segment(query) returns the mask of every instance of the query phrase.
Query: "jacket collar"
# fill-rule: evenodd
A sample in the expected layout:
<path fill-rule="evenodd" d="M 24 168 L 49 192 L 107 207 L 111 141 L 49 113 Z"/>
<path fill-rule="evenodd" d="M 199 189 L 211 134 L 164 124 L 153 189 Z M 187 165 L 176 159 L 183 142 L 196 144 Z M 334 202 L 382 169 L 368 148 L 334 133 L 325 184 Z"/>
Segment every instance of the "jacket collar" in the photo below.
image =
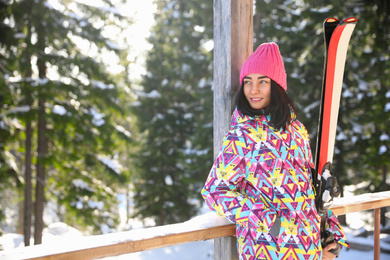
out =
<path fill-rule="evenodd" d="M 262 109 L 262 114 L 257 116 L 250 116 L 242 114 L 236 107 L 235 109 L 232 116 L 231 124 L 231 128 L 235 127 L 236 125 L 245 123 L 250 121 L 254 121 L 256 120 L 261 121 L 268 124 L 269 123 L 271 119 L 271 115 L 270 114 L 266 114 L 264 113 L 264 109 Z M 291 118 L 293 122 L 296 118 L 296 117 L 295 113 L 291 110 Z"/>

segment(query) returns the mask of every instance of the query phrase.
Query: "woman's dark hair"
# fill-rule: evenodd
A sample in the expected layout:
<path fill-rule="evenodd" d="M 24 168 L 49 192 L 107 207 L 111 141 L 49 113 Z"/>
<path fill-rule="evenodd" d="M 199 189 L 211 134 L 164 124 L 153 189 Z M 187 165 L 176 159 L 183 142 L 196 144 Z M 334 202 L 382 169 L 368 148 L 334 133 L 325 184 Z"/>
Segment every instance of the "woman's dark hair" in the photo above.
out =
<path fill-rule="evenodd" d="M 286 126 L 291 123 L 291 109 L 297 116 L 297 111 L 295 106 L 292 100 L 288 96 L 284 89 L 277 83 L 271 79 L 271 100 L 269 106 L 263 109 L 253 109 L 250 105 L 244 93 L 244 82 L 241 86 L 236 96 L 235 100 L 235 104 L 237 108 L 242 114 L 253 117 L 257 115 L 265 114 L 266 115 L 270 114 L 271 116 L 270 122 L 273 127 L 277 129 L 281 128 L 286 129 Z"/>

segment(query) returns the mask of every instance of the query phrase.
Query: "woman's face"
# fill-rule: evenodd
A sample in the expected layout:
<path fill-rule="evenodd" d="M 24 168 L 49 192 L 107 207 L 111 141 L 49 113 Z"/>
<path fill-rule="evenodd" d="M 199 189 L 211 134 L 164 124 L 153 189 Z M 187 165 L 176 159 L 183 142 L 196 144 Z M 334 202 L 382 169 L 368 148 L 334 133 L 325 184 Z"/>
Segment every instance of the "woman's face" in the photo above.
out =
<path fill-rule="evenodd" d="M 243 80 L 244 85 L 243 88 L 244 94 L 248 101 L 250 105 L 253 109 L 263 109 L 267 107 L 270 103 L 271 99 L 271 79 L 261 74 L 250 74 L 245 76 Z"/>

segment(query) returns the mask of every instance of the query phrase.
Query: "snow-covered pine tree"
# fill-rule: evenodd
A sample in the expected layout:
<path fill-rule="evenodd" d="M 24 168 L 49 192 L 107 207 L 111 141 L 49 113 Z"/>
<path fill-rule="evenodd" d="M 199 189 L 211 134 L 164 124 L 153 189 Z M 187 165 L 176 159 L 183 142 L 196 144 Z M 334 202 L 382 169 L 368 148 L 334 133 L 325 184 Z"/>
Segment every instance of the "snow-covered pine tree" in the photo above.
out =
<path fill-rule="evenodd" d="M 116 205 L 116 187 L 124 183 L 125 177 L 118 167 L 114 168 L 112 163 L 117 144 L 129 138 L 118 132 L 118 121 L 125 106 L 122 102 L 126 99 L 122 90 L 118 78 L 114 79 L 107 70 L 109 60 L 103 60 L 101 54 L 109 52 L 119 56 L 122 51 L 108 38 L 106 30 L 111 25 L 121 30 L 119 25 L 128 26 L 128 21 L 118 13 L 110 1 L 104 1 L 103 6 L 95 6 L 73 1 L 20 1 L 12 1 L 9 7 L 10 18 L 3 21 L 11 28 L 17 40 L 16 48 L 2 49 L 2 56 L 15 56 L 18 62 L 8 75 L 1 71 L 1 77 L 5 85 L 0 86 L 11 93 L 12 99 L 7 107 L 3 107 L 1 122 L 14 136 L 15 140 L 7 143 L 6 149 L 11 156 L 7 159 L 19 166 L 18 175 L 23 180 L 23 174 L 31 170 L 35 180 L 32 184 L 36 187 L 35 231 L 35 241 L 39 244 L 43 225 L 42 213 L 44 204 L 52 201 L 58 204 L 60 219 L 79 227 L 88 226 L 91 232 L 102 232 L 102 228 L 113 228 L 117 222 L 118 216 L 115 211 Z M 21 167 L 29 154 L 37 167 Z M 27 147 L 24 140 L 31 140 L 31 153 L 26 151 Z M 19 135 L 18 129 L 27 131 Z"/>
<path fill-rule="evenodd" d="M 10 12 L 9 1 L 2 1 L 0 4 L 0 48 L 9 52 L 0 52 L 0 75 L 10 75 L 16 60 L 15 58 L 9 50 L 16 47 L 16 40 L 12 29 L 10 25 L 5 23 L 5 20 L 10 19 Z M 11 141 L 12 134 L 11 130 L 4 125 L 0 117 L 0 192 L 0 199 L 2 199 L 4 193 L 9 186 L 17 186 L 21 184 L 14 167 L 15 166 L 7 162 L 9 153 L 6 149 L 6 143 Z M 6 77 L 0 77 L 0 113 L 2 115 L 6 111 L 9 106 L 12 106 L 12 95 L 11 90 L 5 87 L 6 81 Z M 0 203 L 0 222 L 2 222 L 5 217 L 5 203 Z M 2 229 L 0 225 L 0 237 L 2 234 Z"/>
<path fill-rule="evenodd" d="M 204 0 L 198 1 L 170 0 L 156 1 L 157 11 L 155 18 L 156 23 L 148 42 L 153 46 L 149 52 L 146 61 L 146 68 L 147 72 L 142 81 L 142 89 L 138 93 L 139 102 L 135 108 L 142 136 L 139 141 L 140 145 L 137 168 L 138 173 L 135 183 L 135 215 L 143 218 L 152 217 L 158 225 L 186 221 L 199 210 L 200 190 L 204 182 L 212 163 L 212 93 L 211 89 L 212 75 L 212 52 L 209 46 L 213 29 L 213 2 Z"/>
<path fill-rule="evenodd" d="M 390 3 L 385 0 L 373 0 L 367 1 L 357 0 L 352 11 L 359 14 L 359 31 L 355 36 L 354 42 L 350 49 L 350 62 L 351 66 L 350 73 L 344 77 L 346 88 L 343 95 L 342 106 L 343 117 L 340 125 L 341 133 L 337 144 L 343 144 L 343 150 L 340 150 L 340 154 L 344 154 L 345 158 L 344 162 L 348 171 L 348 178 L 353 179 L 353 184 L 362 184 L 356 193 L 387 191 L 390 187 L 389 177 L 390 165 L 390 123 L 390 69 L 389 65 L 390 53 Z M 382 208 L 381 222 L 384 227 L 390 219 L 385 213 L 388 208 Z"/>

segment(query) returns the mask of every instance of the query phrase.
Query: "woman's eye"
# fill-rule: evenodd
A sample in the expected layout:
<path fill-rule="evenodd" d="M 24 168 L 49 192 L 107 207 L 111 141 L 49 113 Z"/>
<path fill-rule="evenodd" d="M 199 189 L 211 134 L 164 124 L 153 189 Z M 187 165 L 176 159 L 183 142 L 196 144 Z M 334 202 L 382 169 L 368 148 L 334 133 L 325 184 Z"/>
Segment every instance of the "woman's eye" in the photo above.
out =
<path fill-rule="evenodd" d="M 262 84 L 264 84 L 269 83 L 265 80 L 261 80 L 260 83 Z"/>
<path fill-rule="evenodd" d="M 250 84 L 252 82 L 248 81 L 244 81 L 244 84 Z"/>

